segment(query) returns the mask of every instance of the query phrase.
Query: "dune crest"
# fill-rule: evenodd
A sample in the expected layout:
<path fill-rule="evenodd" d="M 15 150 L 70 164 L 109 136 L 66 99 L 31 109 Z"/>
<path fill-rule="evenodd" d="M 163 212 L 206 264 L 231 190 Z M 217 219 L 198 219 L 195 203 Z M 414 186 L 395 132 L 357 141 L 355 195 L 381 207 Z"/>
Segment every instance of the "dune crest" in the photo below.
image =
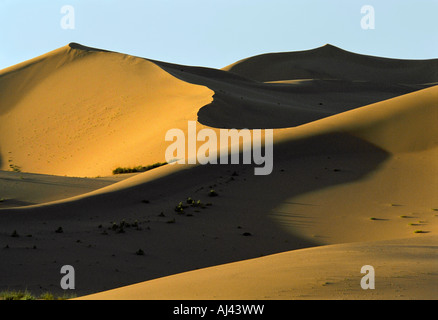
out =
<path fill-rule="evenodd" d="M 339 79 L 361 81 L 370 81 L 381 83 L 426 84 L 437 82 L 438 69 L 438 59 L 416 60 L 393 59 L 359 54 L 350 52 L 328 44 L 314 49 L 301 51 L 263 54 L 241 60 L 222 69 L 262 82 L 271 81 L 301 79 Z"/>

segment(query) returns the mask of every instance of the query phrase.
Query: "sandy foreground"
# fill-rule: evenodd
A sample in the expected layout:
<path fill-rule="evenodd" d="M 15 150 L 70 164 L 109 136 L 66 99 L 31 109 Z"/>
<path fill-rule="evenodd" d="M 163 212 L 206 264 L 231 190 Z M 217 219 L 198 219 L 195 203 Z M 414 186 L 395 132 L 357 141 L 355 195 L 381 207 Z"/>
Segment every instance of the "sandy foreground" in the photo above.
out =
<path fill-rule="evenodd" d="M 47 291 L 62 294 L 60 269 L 64 265 L 73 265 L 76 279 L 74 294 L 80 299 L 436 299 L 438 295 L 438 107 L 438 60 L 398 60 L 359 55 L 328 45 L 308 51 L 268 54 L 245 59 L 221 70 L 171 64 L 88 47 L 73 43 L 44 55 L 0 71 L 0 279 L 0 290 L 28 290 L 36 294 Z M 177 128 L 188 134 L 188 121 L 196 121 L 196 131 L 211 128 L 219 135 L 220 128 L 274 129 L 273 172 L 267 176 L 254 175 L 254 165 L 237 164 L 221 165 L 167 165 L 142 173 L 111 176 L 112 169 L 163 162 L 168 143 L 164 138 L 168 129 Z M 363 265 L 373 265 L 376 277 L 374 290 L 363 290 L 360 285 Z M 186 199 L 201 200 L 202 206 L 188 206 Z M 174 210 L 181 201 L 187 206 L 182 213 Z M 219 196 L 209 197 L 212 188 Z"/>

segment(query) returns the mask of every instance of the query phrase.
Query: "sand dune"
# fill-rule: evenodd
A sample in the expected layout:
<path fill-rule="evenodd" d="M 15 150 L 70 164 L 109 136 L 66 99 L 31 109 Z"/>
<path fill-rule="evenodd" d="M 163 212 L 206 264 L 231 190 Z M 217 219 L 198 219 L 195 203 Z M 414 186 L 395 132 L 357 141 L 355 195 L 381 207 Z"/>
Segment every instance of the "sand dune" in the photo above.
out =
<path fill-rule="evenodd" d="M 436 236 L 412 240 L 398 240 L 336 245 L 292 251 L 255 259 L 238 262 L 175 275 L 79 298 L 84 299 L 134 300 L 139 299 L 159 300 L 163 299 L 178 300 L 233 300 L 294 299 L 298 300 L 315 299 L 358 299 L 362 300 L 381 299 L 435 299 L 438 292 L 436 275 L 435 274 L 437 257 Z M 361 279 L 364 275 L 360 272 L 362 266 L 371 264 L 376 270 L 375 290 L 363 290 L 360 285 Z M 413 258 L 422 263 L 412 264 Z"/>
<path fill-rule="evenodd" d="M 110 175 L 113 169 L 119 166 L 125 167 L 151 164 L 163 161 L 165 146 L 162 138 L 168 129 L 175 128 L 186 130 L 188 120 L 197 120 L 206 126 L 218 128 L 282 128 L 300 125 L 342 112 L 424 88 L 423 73 L 417 72 L 418 67 L 404 71 L 419 80 L 403 84 L 399 78 L 385 83 L 354 82 L 341 79 L 301 81 L 292 84 L 282 83 L 259 83 L 225 71 L 198 67 L 180 66 L 71 44 L 42 56 L 1 71 L 0 78 L 0 93 L 2 100 L 0 111 L 0 169 L 7 170 L 12 166 L 27 172 L 86 177 Z M 332 53 L 322 48 L 316 57 L 308 52 L 305 56 L 316 64 L 322 56 L 332 57 Z M 349 58 L 336 61 L 344 67 L 345 61 L 355 62 L 355 54 Z M 427 61 L 429 72 L 433 72 L 436 60 Z M 275 65 L 275 56 L 268 56 L 268 62 Z M 412 61 L 412 65 L 424 65 L 424 61 Z"/>
<path fill-rule="evenodd" d="M 37 173 L 86 177 L 110 175 L 117 166 L 127 167 L 150 164 L 164 161 L 164 136 L 169 127 L 182 127 L 181 123 L 196 118 L 196 111 L 211 100 L 210 90 L 183 82 L 171 76 L 149 61 L 121 54 L 87 49 L 74 45 L 68 45 L 36 59 L 2 71 L 0 78 L 0 93 L 2 97 L 0 127 L 1 169 L 8 170 L 10 164 L 20 167 L 22 171 Z"/>
<path fill-rule="evenodd" d="M 199 110 L 198 115 L 198 121 L 208 126 L 222 128 L 281 128 L 292 127 L 300 125 L 359 107 L 425 88 L 431 85 L 412 83 L 405 84 L 394 80 L 382 83 L 368 80 L 364 81 L 358 74 L 356 78 L 346 79 L 321 78 L 287 81 L 272 81 L 265 83 L 243 78 L 242 76 L 205 68 L 182 66 L 154 61 L 158 65 L 179 79 L 207 87 L 214 91 L 213 101 Z M 338 68 L 346 63 L 343 61 L 337 61 Z M 275 63 L 270 55 L 267 64 Z M 431 61 L 430 66 L 437 66 L 437 61 Z M 312 62 L 316 57 L 308 56 Z"/>
<path fill-rule="evenodd" d="M 76 294 L 86 295 L 119 287 L 123 288 L 84 297 L 94 299 L 235 299 L 361 299 L 431 299 L 437 294 L 435 273 L 438 194 L 438 150 L 437 107 L 438 91 L 436 70 L 437 60 L 406 61 L 356 55 L 331 46 L 303 52 L 271 54 L 250 58 L 220 70 L 172 64 L 71 44 L 45 55 L 0 71 L 0 133 L 1 169 L 17 168 L 33 174 L 13 172 L 2 173 L 7 201 L 0 202 L 0 286 L 11 289 L 26 287 L 34 292 L 59 291 L 59 268 L 66 264 L 74 265 L 77 273 Z M 188 120 L 198 120 L 197 128 L 274 128 L 274 171 L 268 176 L 254 176 L 253 165 L 168 165 L 146 172 L 122 177 L 85 179 L 44 176 L 50 174 L 85 177 L 108 176 L 115 167 L 145 165 L 164 160 L 165 134 L 168 129 L 179 128 L 186 132 Z M 374 265 L 381 276 L 378 290 L 365 292 L 359 287 L 360 267 L 365 264 Z M 189 197 L 209 205 L 186 208 L 184 214 L 175 212 L 174 207 Z M 45 184 L 45 188 L 29 187 L 29 179 Z M 121 220 L 130 225 L 119 233 Z M 208 196 L 210 188 L 220 195 L 213 198 Z M 9 237 L 14 229 L 21 237 Z M 60 226 L 64 233 L 55 233 Z M 141 248 L 144 255 L 135 254 Z"/>
<path fill-rule="evenodd" d="M 112 184 L 124 178 L 116 176 L 96 179 L 86 178 L 81 178 L 65 177 L 26 173 L 20 173 L 4 171 L 0 171 L 0 193 L 1 197 L 0 208 L 14 207 L 35 205 L 64 199 L 90 192 L 94 190 L 99 189 Z"/>
<path fill-rule="evenodd" d="M 363 55 L 346 51 L 332 45 L 328 44 L 321 47 L 310 50 L 293 52 L 264 54 L 241 60 L 222 69 L 259 81 L 293 80 L 298 79 L 331 79 L 357 81 L 370 81 L 380 83 L 424 84 L 437 82 L 437 59 L 423 60 L 409 60 L 393 59 Z"/>

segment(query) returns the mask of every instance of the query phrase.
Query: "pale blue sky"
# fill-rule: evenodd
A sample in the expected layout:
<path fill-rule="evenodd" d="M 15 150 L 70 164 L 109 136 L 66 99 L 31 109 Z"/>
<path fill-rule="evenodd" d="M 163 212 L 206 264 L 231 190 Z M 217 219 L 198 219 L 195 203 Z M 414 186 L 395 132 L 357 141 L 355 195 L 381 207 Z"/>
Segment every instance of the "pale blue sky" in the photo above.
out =
<path fill-rule="evenodd" d="M 175 63 L 220 68 L 243 58 L 267 52 L 292 51 L 311 49 L 329 43 L 353 52 L 394 58 L 415 59 L 438 58 L 438 0 L 264 0 L 134 0 L 0 0 L 0 69 L 21 62 L 65 45 L 70 42 L 77 42 L 85 45 Z M 365 5 L 373 5 L 375 12 L 375 30 L 365 30 L 361 29 L 361 8 Z M 65 5 L 73 5 L 75 16 L 75 30 L 61 28 L 61 8 Z"/>

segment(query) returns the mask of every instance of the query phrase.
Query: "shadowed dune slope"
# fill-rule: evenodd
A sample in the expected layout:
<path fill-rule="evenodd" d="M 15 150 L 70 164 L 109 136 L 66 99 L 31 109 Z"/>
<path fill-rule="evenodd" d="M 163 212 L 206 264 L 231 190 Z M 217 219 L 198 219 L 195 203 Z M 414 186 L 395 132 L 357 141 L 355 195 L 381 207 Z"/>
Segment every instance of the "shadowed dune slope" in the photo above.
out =
<path fill-rule="evenodd" d="M 351 300 L 396 299 L 434 299 L 438 293 L 436 270 L 438 254 L 437 236 L 418 239 L 409 239 L 336 245 L 298 250 L 179 274 L 79 298 L 85 300 L 128 299 L 132 300 L 141 299 L 155 300 L 166 299 L 174 300 L 211 299 L 239 300 L 252 299 L 296 300 L 317 299 Z M 375 290 L 362 290 L 361 285 L 361 267 L 371 265 L 375 271 Z M 416 259 L 417 263 L 412 264 L 412 259 Z"/>
<path fill-rule="evenodd" d="M 102 188 L 123 179 L 121 178 L 101 178 L 97 179 L 56 176 L 37 174 L 31 173 L 0 171 L 0 209 L 11 207 L 15 207 L 32 205 L 49 202 L 56 200 L 69 198 L 78 195 L 90 192 L 96 189 Z"/>
<path fill-rule="evenodd" d="M 252 79 L 263 82 L 270 81 L 304 79 L 332 79 L 356 81 L 370 81 L 380 83 L 419 84 L 436 83 L 438 75 L 438 59 L 420 60 L 412 60 L 392 59 L 358 54 L 346 51 L 332 45 L 328 44 L 318 48 L 304 51 L 264 54 L 244 59 L 222 69 Z"/>
<path fill-rule="evenodd" d="M 365 56 L 348 52 L 329 45 L 309 51 L 262 55 L 244 60 L 224 69 L 230 74 L 206 68 L 184 66 L 154 61 L 158 65 L 179 79 L 192 83 L 206 86 L 214 91 L 213 101 L 198 111 L 198 121 L 209 126 L 221 128 L 281 128 L 297 126 L 342 112 L 432 86 L 438 82 L 438 60 L 399 60 Z M 301 73 L 304 68 L 307 73 Z"/>

